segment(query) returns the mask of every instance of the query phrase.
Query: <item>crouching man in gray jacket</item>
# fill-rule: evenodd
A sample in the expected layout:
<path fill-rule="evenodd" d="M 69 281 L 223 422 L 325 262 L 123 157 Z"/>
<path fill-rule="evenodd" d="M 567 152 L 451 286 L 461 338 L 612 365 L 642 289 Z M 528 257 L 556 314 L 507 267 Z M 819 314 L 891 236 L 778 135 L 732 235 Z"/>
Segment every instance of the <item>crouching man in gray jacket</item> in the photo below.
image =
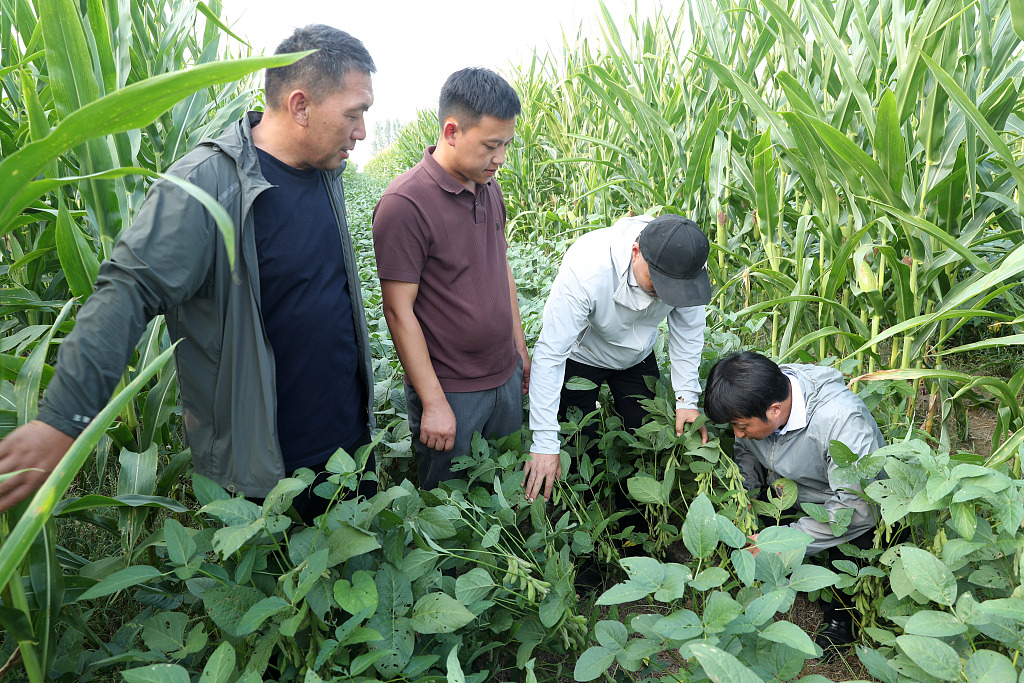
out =
<path fill-rule="evenodd" d="M 841 508 L 853 509 L 853 516 L 845 534 L 836 537 L 828 524 L 804 516 L 790 525 L 809 534 L 813 539 L 806 549 L 809 556 L 827 550 L 829 561 L 848 558 L 837 547 L 848 542 L 862 548 L 871 547 L 878 510 L 858 495 L 862 489 L 836 479 L 837 466 L 829 452 L 831 441 L 840 441 L 859 456 L 868 455 L 886 444 L 876 422 L 862 400 L 847 388 L 840 372 L 831 368 L 808 365 L 779 365 L 755 352 L 741 352 L 719 359 L 707 377 L 704 409 L 711 422 L 731 424 L 736 438 L 734 459 L 742 471 L 746 489 L 759 489 L 779 478 L 788 478 L 798 485 L 798 502 L 821 504 L 833 521 Z M 825 627 L 816 640 L 820 647 L 843 645 L 853 641 L 851 613 L 847 607 L 834 602 L 823 606 Z"/>

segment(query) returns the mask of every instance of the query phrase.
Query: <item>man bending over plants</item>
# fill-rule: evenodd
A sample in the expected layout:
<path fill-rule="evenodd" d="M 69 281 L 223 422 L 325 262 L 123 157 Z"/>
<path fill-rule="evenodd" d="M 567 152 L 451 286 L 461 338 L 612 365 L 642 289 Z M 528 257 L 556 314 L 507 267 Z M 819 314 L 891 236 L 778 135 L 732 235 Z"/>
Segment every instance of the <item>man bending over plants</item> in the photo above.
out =
<path fill-rule="evenodd" d="M 0 443 L 0 474 L 38 467 L 0 484 L 0 511 L 9 508 L 42 484 L 78 435 L 103 407 L 119 380 L 148 321 L 164 314 L 171 339 L 181 340 L 175 351 L 184 423 L 197 472 L 227 488 L 254 498 L 264 498 L 279 481 L 298 467 L 310 467 L 325 478 L 324 466 L 339 447 L 351 452 L 371 439 L 373 375 L 358 272 L 346 218 L 341 173 L 350 151 L 365 135 L 364 114 L 373 102 L 371 76 L 376 67 L 362 43 L 345 32 L 321 24 L 298 29 L 277 48 L 277 54 L 316 50 L 295 63 L 266 71 L 266 112 L 250 112 L 215 140 L 206 139 L 167 171 L 205 190 L 223 205 L 235 226 L 237 259 L 232 270 L 225 243 L 212 216 L 199 202 L 172 181 L 158 180 L 149 191 L 145 204 L 100 268 L 95 290 L 78 314 L 75 328 L 62 344 L 55 373 L 40 408 L 38 419 L 16 430 Z M 311 489 L 292 503 L 308 524 L 327 506 Z"/>
<path fill-rule="evenodd" d="M 452 477 L 452 459 L 468 453 L 473 433 L 503 437 L 522 428 L 522 398 L 529 384 L 530 362 L 521 323 L 515 282 L 507 260 L 506 209 L 495 175 L 504 162 L 521 106 L 517 94 L 501 76 L 484 68 L 467 68 L 451 75 L 441 89 L 438 111 L 440 134 L 437 144 L 426 149 L 421 162 L 392 181 L 374 210 L 373 237 L 385 317 L 404 371 L 409 424 L 416 453 L 420 489 L 430 490 Z"/>
<path fill-rule="evenodd" d="M 844 532 L 837 535 L 830 524 L 804 516 L 790 525 L 814 538 L 807 548 L 809 557 L 825 550 L 829 561 L 849 559 L 837 546 L 849 542 L 861 548 L 871 547 L 878 517 L 876 508 L 858 494 L 863 494 L 860 485 L 851 486 L 835 477 L 838 466 L 829 452 L 833 441 L 839 441 L 858 456 L 869 455 L 886 444 L 873 416 L 860 398 L 847 388 L 840 372 L 832 368 L 798 364 L 779 365 L 758 353 L 747 351 L 721 358 L 712 368 L 706 381 L 704 410 L 711 421 L 731 424 L 735 435 L 734 460 L 741 469 L 747 490 L 769 486 L 780 477 L 794 481 L 798 488 L 797 502 L 822 505 L 833 523 L 845 517 L 850 520 Z M 821 647 L 845 645 L 853 641 L 852 618 L 847 604 L 823 603 L 824 627 L 815 640 Z"/>
<path fill-rule="evenodd" d="M 586 415 L 594 410 L 602 382 L 607 382 L 626 430 L 640 427 L 646 412 L 639 400 L 654 396 L 645 379 L 660 374 L 653 351 L 660 324 L 667 316 L 672 383 L 676 397 L 676 433 L 698 417 L 697 403 L 700 392 L 698 369 L 704 341 L 705 307 L 712 297 L 706 267 L 710 243 L 693 221 L 670 213 L 654 219 L 648 216 L 624 217 L 611 226 L 584 234 L 567 250 L 545 306 L 542 329 L 535 350 L 530 395 L 531 460 L 525 464 L 524 486 L 527 498 L 550 497 L 554 481 L 562 476 L 559 452 L 559 422 L 573 405 Z M 594 386 L 585 390 L 571 389 L 565 381 L 575 376 L 590 380 Z M 598 428 L 593 423 L 584 428 L 584 436 L 596 441 Z M 707 431 L 701 426 L 702 440 L 707 443 Z"/>

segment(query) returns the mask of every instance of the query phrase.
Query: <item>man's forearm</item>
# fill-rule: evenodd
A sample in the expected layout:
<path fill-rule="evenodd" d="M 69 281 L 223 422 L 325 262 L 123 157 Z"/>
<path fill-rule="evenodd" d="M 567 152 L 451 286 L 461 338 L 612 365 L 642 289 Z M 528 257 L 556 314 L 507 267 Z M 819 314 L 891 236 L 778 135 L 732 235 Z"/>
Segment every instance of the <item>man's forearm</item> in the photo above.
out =
<path fill-rule="evenodd" d="M 444 393 L 432 365 L 423 332 L 418 320 L 411 311 L 389 313 L 386 309 L 385 317 L 400 361 L 402 365 L 408 382 L 415 390 L 425 405 L 444 399 Z"/>

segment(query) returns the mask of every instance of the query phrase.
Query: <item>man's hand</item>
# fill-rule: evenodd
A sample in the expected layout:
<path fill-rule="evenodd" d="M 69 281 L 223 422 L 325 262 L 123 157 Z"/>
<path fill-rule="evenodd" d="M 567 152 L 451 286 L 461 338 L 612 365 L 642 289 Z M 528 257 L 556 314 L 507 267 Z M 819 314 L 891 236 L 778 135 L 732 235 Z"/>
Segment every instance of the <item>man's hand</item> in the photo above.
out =
<path fill-rule="evenodd" d="M 756 545 L 758 535 L 756 534 L 748 536 L 748 537 L 751 542 L 752 543 L 745 548 L 751 553 L 752 557 L 756 557 L 760 550 Z"/>
<path fill-rule="evenodd" d="M 529 390 L 529 386 L 531 363 L 530 356 L 526 353 L 522 353 L 523 363 L 522 393 L 522 395 L 526 396 Z"/>
<path fill-rule="evenodd" d="M 0 512 L 9 509 L 35 492 L 44 482 L 70 447 L 75 439 L 40 421 L 32 421 L 10 433 L 0 444 L 0 475 L 28 469 L 33 469 L 0 483 Z"/>
<path fill-rule="evenodd" d="M 525 494 L 528 500 L 533 501 L 543 491 L 544 500 L 549 500 L 551 495 L 554 482 L 562 476 L 560 454 L 544 454 L 531 452 L 531 460 L 524 465 L 524 478 L 523 485 L 525 489 Z"/>
<path fill-rule="evenodd" d="M 454 446 L 456 431 L 456 418 L 447 400 L 442 400 L 430 405 L 424 404 L 421 418 L 420 431 L 420 441 L 429 448 L 439 451 L 450 451 Z"/>
<path fill-rule="evenodd" d="M 700 414 L 697 409 L 676 409 L 676 433 L 678 437 L 682 435 L 685 424 L 694 422 Z M 706 428 L 702 425 L 700 429 L 702 440 L 702 444 L 706 444 L 708 440 L 708 436 Z"/>

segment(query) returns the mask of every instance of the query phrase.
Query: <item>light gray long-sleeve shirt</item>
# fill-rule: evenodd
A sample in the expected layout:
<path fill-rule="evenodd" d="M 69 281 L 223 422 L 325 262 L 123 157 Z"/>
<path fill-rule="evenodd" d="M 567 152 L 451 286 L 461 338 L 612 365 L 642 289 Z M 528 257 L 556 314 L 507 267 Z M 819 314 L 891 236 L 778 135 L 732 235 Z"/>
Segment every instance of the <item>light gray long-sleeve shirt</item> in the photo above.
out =
<path fill-rule="evenodd" d="M 622 370 L 637 364 L 649 355 L 656 342 L 660 323 L 667 318 L 672 385 L 677 399 L 677 408 L 696 408 L 700 390 L 698 371 L 705 330 L 705 306 L 674 308 L 630 285 L 631 247 L 652 216 L 624 217 L 610 227 L 593 231 L 582 236 L 567 250 L 545 306 L 541 334 L 534 348 L 530 385 L 530 427 L 533 433 L 532 452 L 550 454 L 559 453 L 558 410 L 567 357 L 590 366 Z"/>
<path fill-rule="evenodd" d="M 869 455 L 886 444 L 873 416 L 859 397 L 847 388 L 841 373 L 833 368 L 805 365 L 780 365 L 791 381 L 799 383 L 799 392 L 793 392 L 804 402 L 806 423 L 798 428 L 784 427 L 782 431 L 760 440 L 736 439 L 734 458 L 742 472 L 746 489 L 760 488 L 782 477 L 796 482 L 798 489 L 797 503 L 815 503 L 823 506 L 833 522 L 839 509 L 851 507 L 855 513 L 844 536 L 835 536 L 828 523 L 819 522 L 810 517 L 803 517 L 792 523 L 792 527 L 808 533 L 814 539 L 807 548 L 808 556 L 851 540 L 873 528 L 878 520 L 877 508 L 856 494 L 864 492 L 860 486 L 851 486 L 835 477 L 838 467 L 830 453 L 831 440 L 840 441 L 859 456 Z"/>

